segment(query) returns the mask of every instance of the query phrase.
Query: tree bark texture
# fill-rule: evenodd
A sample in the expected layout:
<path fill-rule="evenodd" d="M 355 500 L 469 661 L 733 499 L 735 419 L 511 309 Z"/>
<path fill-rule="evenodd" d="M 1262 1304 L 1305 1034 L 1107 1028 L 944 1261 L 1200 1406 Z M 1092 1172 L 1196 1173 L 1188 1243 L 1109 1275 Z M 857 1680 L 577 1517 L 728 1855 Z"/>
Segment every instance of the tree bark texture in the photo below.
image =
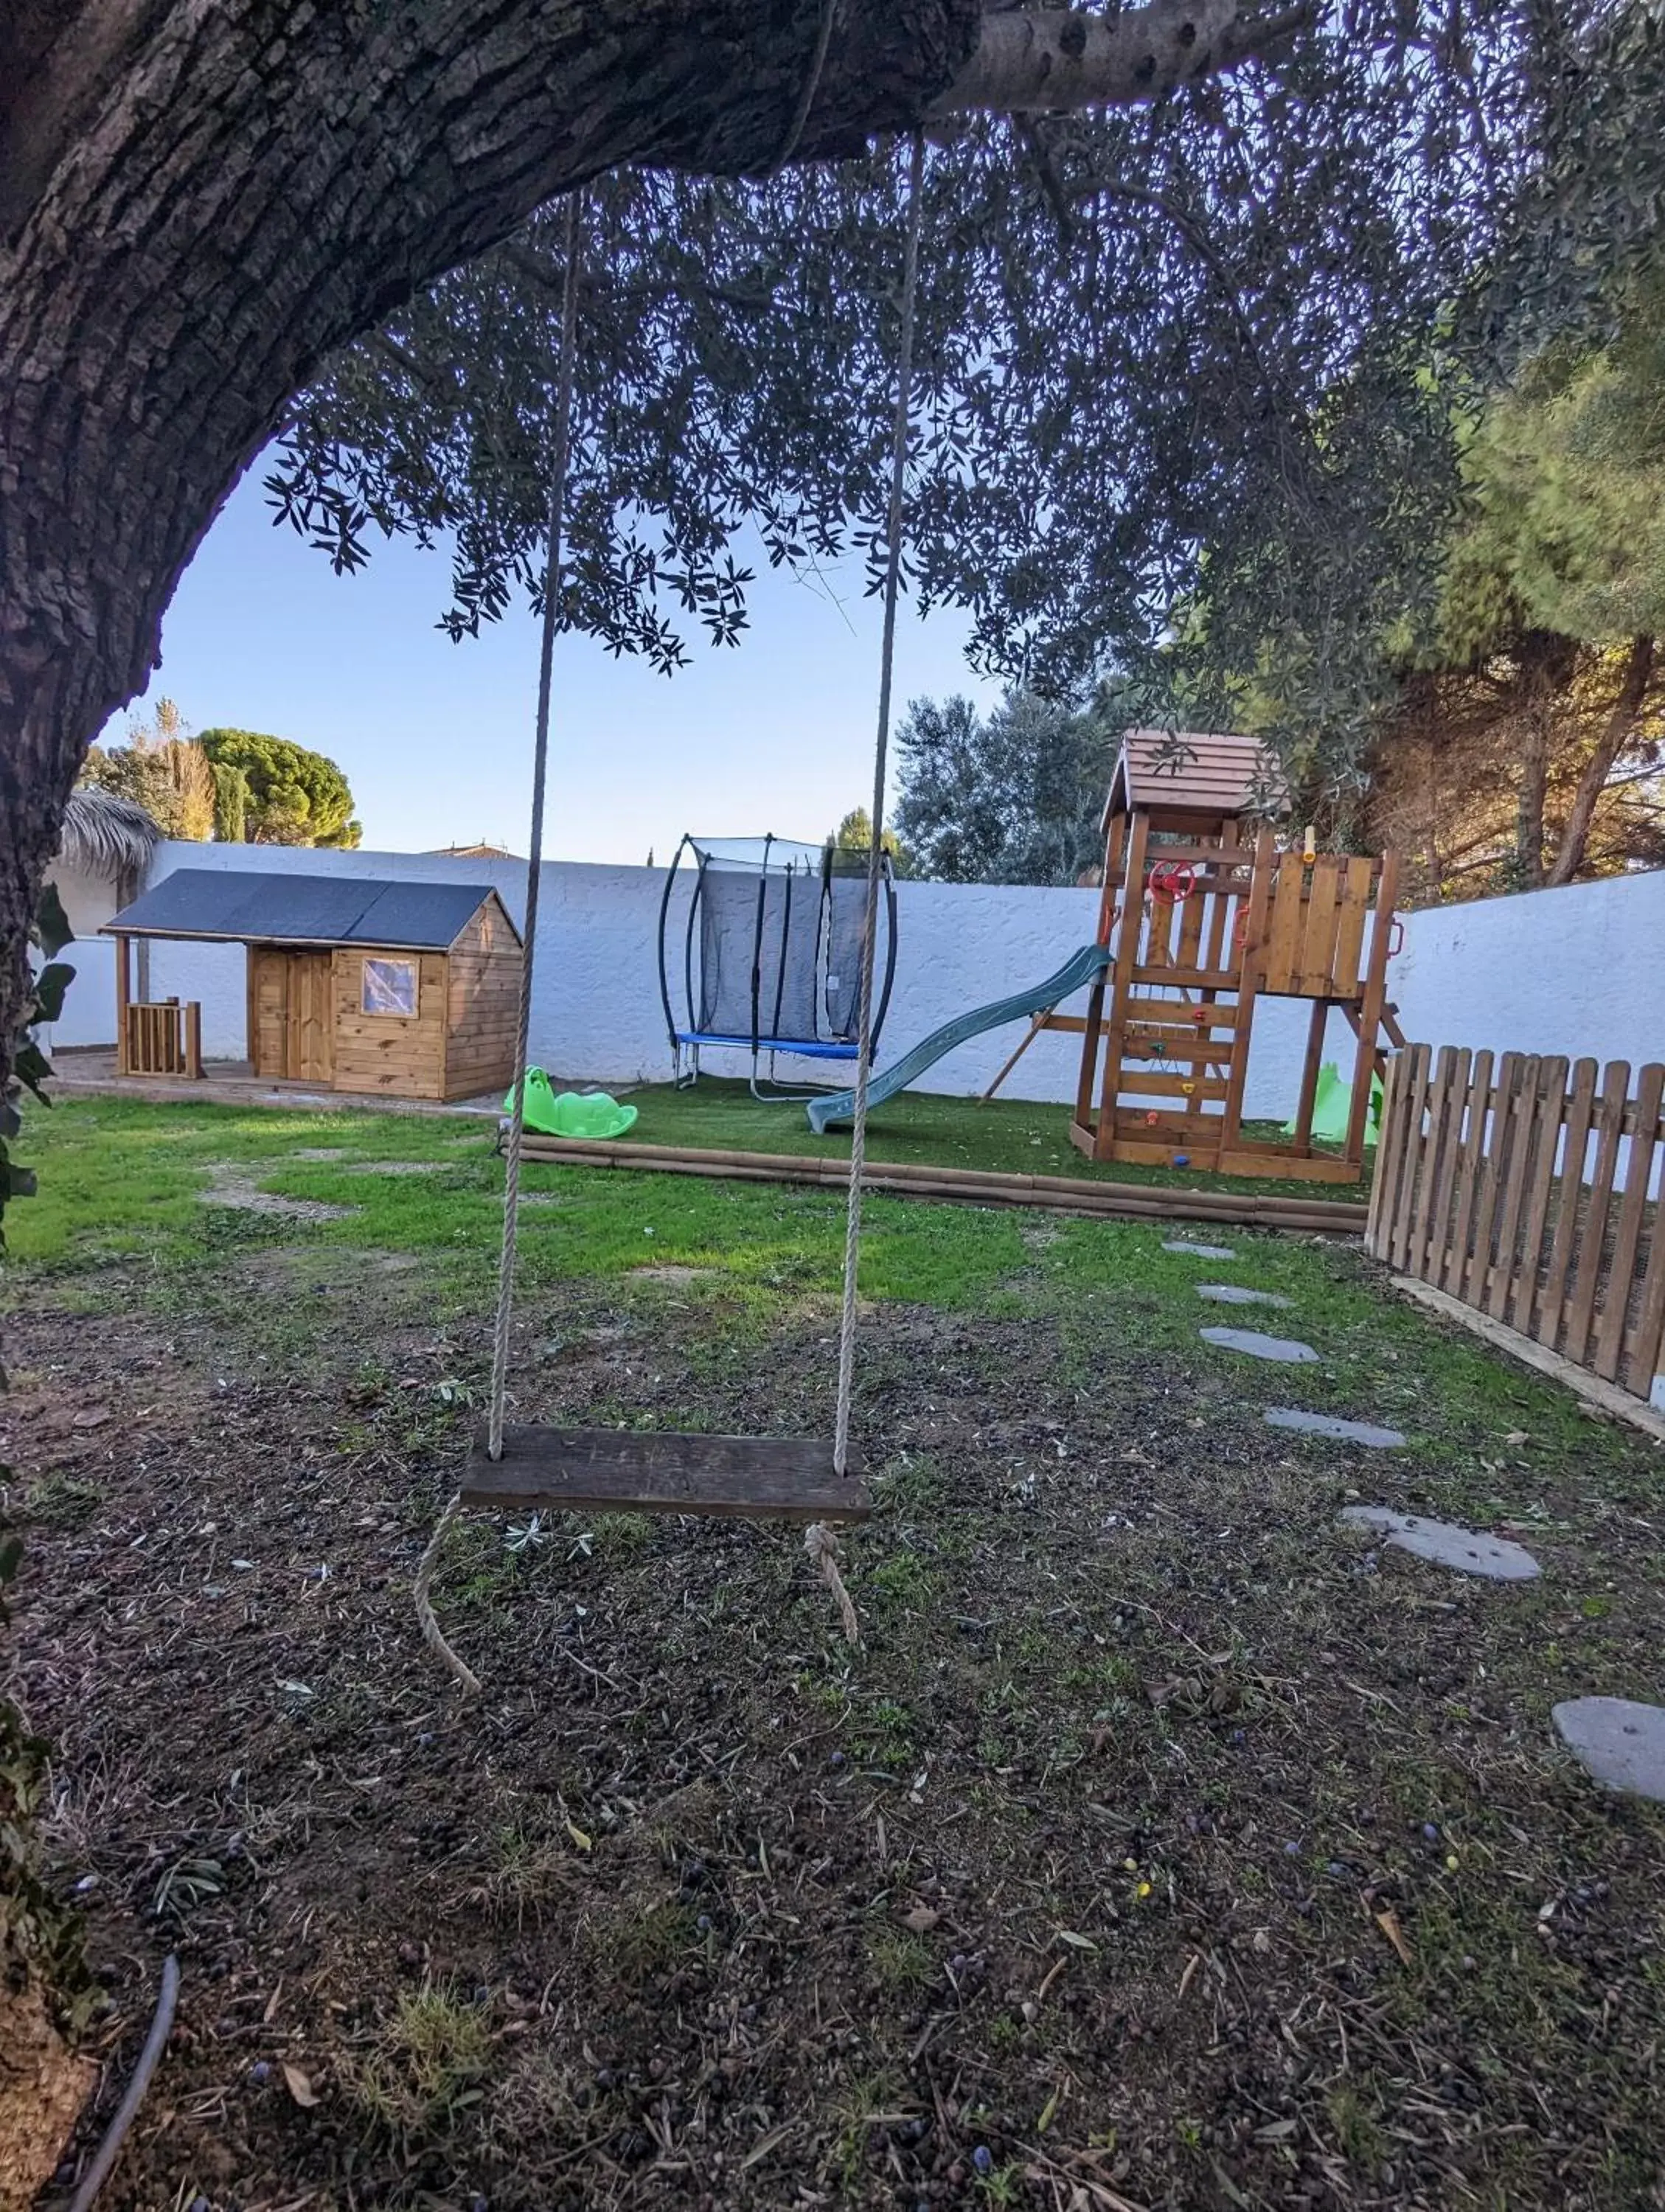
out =
<path fill-rule="evenodd" d="M 1553 632 L 1532 631 L 1521 643 L 1521 736 L 1515 855 L 1516 888 L 1539 888 L 1544 881 L 1545 817 L 1553 742 L 1556 691 L 1564 689 L 1571 676 L 1574 650 L 1571 641 Z"/>
<path fill-rule="evenodd" d="M 1631 641 L 1619 690 L 1594 753 L 1582 770 L 1554 858 L 1544 879 L 1550 887 L 1570 883 L 1582 865 L 1595 809 L 1620 752 L 1632 736 L 1652 679 L 1656 653 L 1654 637 L 1640 634 Z"/>
<path fill-rule="evenodd" d="M 501 240 L 538 204 L 612 165 L 638 161 L 729 174 L 766 170 L 787 150 L 830 0 L 0 0 L 0 1076 L 21 1006 L 23 936 L 66 798 L 88 745 L 110 714 L 143 688 L 157 658 L 161 617 L 179 575 L 233 485 L 326 356 L 383 319 L 422 284 Z M 1049 104 L 1151 98 L 1253 50 L 1230 0 L 1162 0 L 1089 37 L 1079 16 L 989 18 L 990 54 L 977 0 L 839 0 L 829 46 L 794 150 L 799 160 L 856 151 L 873 132 L 911 128 L 969 70 L 959 106 L 1053 95 Z"/>

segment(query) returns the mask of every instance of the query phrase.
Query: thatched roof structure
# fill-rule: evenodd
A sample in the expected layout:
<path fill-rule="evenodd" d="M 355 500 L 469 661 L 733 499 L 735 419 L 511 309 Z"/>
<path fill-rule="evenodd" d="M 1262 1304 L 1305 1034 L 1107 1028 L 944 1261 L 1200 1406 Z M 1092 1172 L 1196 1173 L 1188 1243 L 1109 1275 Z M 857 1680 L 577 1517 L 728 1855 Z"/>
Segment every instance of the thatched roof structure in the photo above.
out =
<path fill-rule="evenodd" d="M 90 872 L 117 877 L 143 874 L 162 833 L 151 814 L 137 802 L 89 785 L 71 791 L 64 812 L 58 857 Z"/>

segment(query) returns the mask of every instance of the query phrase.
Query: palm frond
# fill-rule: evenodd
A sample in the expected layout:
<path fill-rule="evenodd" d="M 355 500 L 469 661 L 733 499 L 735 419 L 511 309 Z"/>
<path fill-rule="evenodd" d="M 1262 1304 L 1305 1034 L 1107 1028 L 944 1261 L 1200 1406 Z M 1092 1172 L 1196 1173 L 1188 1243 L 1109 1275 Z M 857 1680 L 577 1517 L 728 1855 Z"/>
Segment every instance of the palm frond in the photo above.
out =
<path fill-rule="evenodd" d="M 143 874 L 161 833 L 152 816 L 137 802 L 94 787 L 82 786 L 72 791 L 66 805 L 59 847 L 59 856 L 74 866 L 105 875 Z"/>

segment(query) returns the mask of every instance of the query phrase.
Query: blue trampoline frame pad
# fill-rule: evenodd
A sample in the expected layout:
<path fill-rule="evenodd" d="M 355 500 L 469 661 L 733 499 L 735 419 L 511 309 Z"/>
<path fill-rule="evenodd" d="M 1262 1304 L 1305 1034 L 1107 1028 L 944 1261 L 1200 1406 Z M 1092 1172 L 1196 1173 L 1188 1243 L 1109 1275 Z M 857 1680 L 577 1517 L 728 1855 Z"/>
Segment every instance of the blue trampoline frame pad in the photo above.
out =
<path fill-rule="evenodd" d="M 730 1048 L 757 1054 L 763 1053 L 824 1060 L 853 1060 L 859 1059 L 859 1045 L 851 1043 L 732 1035 L 676 1030 L 672 1033 L 678 1044 Z"/>

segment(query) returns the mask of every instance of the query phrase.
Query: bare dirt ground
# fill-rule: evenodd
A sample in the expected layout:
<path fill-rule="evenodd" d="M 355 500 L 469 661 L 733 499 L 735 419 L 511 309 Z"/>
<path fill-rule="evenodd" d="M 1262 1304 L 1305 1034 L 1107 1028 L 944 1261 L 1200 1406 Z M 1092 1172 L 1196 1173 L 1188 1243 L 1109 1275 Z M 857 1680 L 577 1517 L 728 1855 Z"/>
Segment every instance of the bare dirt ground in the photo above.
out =
<path fill-rule="evenodd" d="M 1589 2209 L 1660 2205 L 1665 1826 L 1656 1809 L 1596 1792 L 1553 1745 L 1547 1705 L 1584 1687 L 1657 1695 L 1662 1544 L 1656 1459 L 1594 1428 L 1588 1453 L 1479 1473 L 1479 1497 L 1354 1450 L 1277 1435 L 1197 1362 L 1141 1350 L 1125 1312 L 1097 1336 L 1045 1310 L 1000 1320 L 887 1304 L 869 1318 L 861 1413 L 881 1509 L 848 1549 L 866 1644 L 854 1654 L 791 1534 L 718 1522 L 464 1523 L 435 1590 L 445 1626 L 486 1686 L 470 1705 L 435 1670 L 411 1618 L 410 1577 L 460 1460 L 487 1353 L 482 1325 L 434 1334 L 415 1276 L 362 1251 L 290 1252 L 234 1253 L 215 1317 L 113 1296 L 96 1312 L 44 1292 L 9 1328 L 9 1448 L 28 1547 L 19 1618 L 21 1694 L 58 1750 L 52 1840 L 65 1885 L 82 1883 L 94 1963 L 108 1995 L 100 2091 L 44 2205 L 61 2205 L 131 2066 L 170 1948 L 185 1976 L 173 2045 L 102 2203 L 114 2212 L 349 2212 L 349 2208 L 918 2207 Z M 786 1431 L 824 1423 L 832 1328 L 827 1303 L 800 1297 L 766 1323 L 666 1267 L 657 1282 L 540 1291 L 521 1328 L 519 1413 Z M 1545 1580 L 1506 1589 L 1460 1578 L 1336 1532 L 1335 1510 L 1359 1495 L 1463 1516 L 1491 1490 L 1518 1497 Z M 238 1305 L 322 1316 L 288 1349 L 235 1320 Z"/>

